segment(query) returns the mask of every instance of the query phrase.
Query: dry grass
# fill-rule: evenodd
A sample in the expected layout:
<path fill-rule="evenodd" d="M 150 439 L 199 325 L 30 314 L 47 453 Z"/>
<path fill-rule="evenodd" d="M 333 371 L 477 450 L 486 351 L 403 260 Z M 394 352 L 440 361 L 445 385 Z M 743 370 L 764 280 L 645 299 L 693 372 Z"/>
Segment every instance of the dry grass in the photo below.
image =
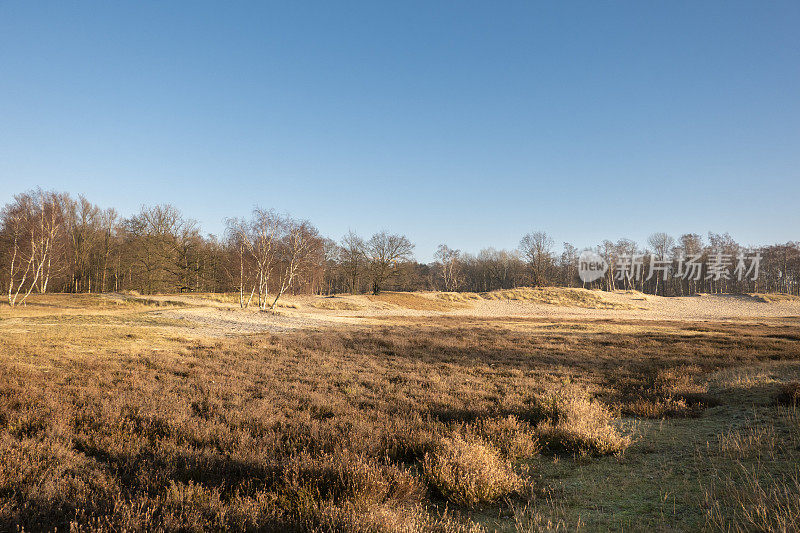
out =
<path fill-rule="evenodd" d="M 376 295 L 367 295 L 366 298 L 371 302 L 391 305 L 406 309 L 425 311 L 446 311 L 463 307 L 457 303 L 446 301 L 441 301 L 415 293 L 403 292 L 383 292 Z"/>
<path fill-rule="evenodd" d="M 552 453 L 565 452 L 586 455 L 605 455 L 622 453 L 631 443 L 631 437 L 622 434 L 614 425 L 612 413 L 598 401 L 593 401 L 579 391 L 571 391 L 554 394 L 545 400 L 545 421 L 538 425 L 536 429 L 539 440 L 544 448 Z"/>
<path fill-rule="evenodd" d="M 708 393 L 708 383 L 697 383 L 697 377 L 703 373 L 700 367 L 693 365 L 674 368 L 660 369 L 629 382 L 619 381 L 618 386 L 623 398 L 623 414 L 651 418 L 678 417 L 690 417 L 699 416 L 706 408 L 718 405 L 718 400 Z"/>
<path fill-rule="evenodd" d="M 353 302 L 341 298 L 327 297 L 326 298 L 314 301 L 309 306 L 319 309 L 330 310 L 336 310 L 355 311 L 363 309 L 363 306 Z"/>
<path fill-rule="evenodd" d="M 708 491 L 709 525 L 717 530 L 743 532 L 753 531 L 768 532 L 796 532 L 800 523 L 800 469 L 795 468 L 793 472 L 778 479 L 764 475 L 757 467 L 741 467 L 741 471 L 724 477 Z"/>
<path fill-rule="evenodd" d="M 534 428 L 512 415 L 506 417 L 482 419 L 475 424 L 475 433 L 485 440 L 492 443 L 501 454 L 512 461 L 534 458 L 540 450 Z"/>
<path fill-rule="evenodd" d="M 503 458 L 497 450 L 481 439 L 467 439 L 457 434 L 452 437 L 442 438 L 433 451 L 425 455 L 422 464 L 423 471 L 428 481 L 436 491 L 453 503 L 467 507 L 474 507 L 480 504 L 491 503 L 518 490 L 522 484 L 522 479 L 516 474 L 510 461 Z"/>
<path fill-rule="evenodd" d="M 148 323 L 153 314 L 137 312 L 103 332 L 63 324 L 44 328 L 34 320 L 25 324 L 36 331 L 36 344 L 29 343 L 29 334 L 6 329 L 0 344 L 5 357 L 0 363 L 0 463 L 0 523 L 33 529 L 72 528 L 160 530 L 249 529 L 272 524 L 272 530 L 307 529 L 360 522 L 356 529 L 378 529 L 393 516 L 418 516 L 419 523 L 446 530 L 469 527 L 469 520 L 446 519 L 435 508 L 418 515 L 441 495 L 465 507 L 511 494 L 520 481 L 511 462 L 536 455 L 533 423 L 547 423 L 549 416 L 541 404 L 548 381 L 515 370 L 514 355 L 494 348 L 502 334 L 483 332 L 478 352 L 471 353 L 471 341 L 452 331 L 397 328 L 197 341 L 162 335 Z M 479 447 L 447 451 L 448 443 L 468 443 Z M 457 362 L 464 356 L 482 361 L 477 367 Z M 443 477 L 448 467 L 454 478 Z"/>
<path fill-rule="evenodd" d="M 800 405 L 800 382 L 796 381 L 782 384 L 776 396 L 776 403 L 780 405 L 791 406 L 796 406 Z"/>
<path fill-rule="evenodd" d="M 15 319 L 39 316 L 53 316 L 76 315 L 82 316 L 103 314 L 126 313 L 145 310 L 156 305 L 146 298 L 134 297 L 107 297 L 91 294 L 72 295 L 68 294 L 54 294 L 42 295 L 34 294 L 29 297 L 25 304 L 12 308 L 7 305 L 0 304 L 0 319 Z"/>
<path fill-rule="evenodd" d="M 626 290 L 618 289 L 612 292 L 616 294 L 626 295 L 631 297 L 632 299 L 637 300 L 645 301 L 650 300 L 652 296 L 637 290 Z"/>
<path fill-rule="evenodd" d="M 483 293 L 471 293 L 467 292 L 455 293 L 449 292 L 437 293 L 436 297 L 442 300 L 450 302 L 465 302 L 478 300 L 528 301 L 559 306 L 570 306 L 597 309 L 633 309 L 632 305 L 612 301 L 595 291 L 575 288 L 521 288 L 500 290 Z"/>
<path fill-rule="evenodd" d="M 786 465 L 796 460 L 798 418 L 795 408 L 773 406 L 779 383 L 764 380 L 800 360 L 800 345 L 794 324 L 683 323 L 453 318 L 404 319 L 387 326 L 211 339 L 187 339 L 189 329 L 141 303 L 118 304 L 87 297 L 83 314 L 58 297 L 18 311 L 0 325 L 0 530 L 168 530 L 385 531 L 572 530 L 589 520 L 588 529 L 657 529 L 697 529 L 703 522 L 750 530 L 764 512 L 728 513 L 729 503 L 750 498 L 747 509 L 765 509 L 785 522 L 793 518 L 794 474 Z M 672 462 L 695 487 L 673 516 L 664 516 L 652 472 Z M 709 389 L 710 375 L 758 365 L 765 369 L 738 383 L 749 395 Z M 675 442 L 707 441 L 711 427 L 714 468 L 700 469 Z M 745 427 L 730 427 L 752 405 L 731 403 L 758 393 L 764 409 L 782 409 Z M 633 439 L 619 413 L 634 414 L 638 409 L 664 427 Z M 671 411 L 635 407 L 654 398 L 684 400 L 697 418 L 669 418 Z M 614 474 L 639 485 L 618 498 L 607 479 Z M 680 426 L 685 432 L 653 454 L 654 439 L 675 434 Z M 705 482 L 708 516 L 701 513 L 700 478 Z M 736 463 L 743 463 L 753 482 L 738 473 Z M 600 500 L 586 494 L 587 486 L 603 493 Z M 719 409 L 710 409 L 717 395 L 726 400 Z M 772 430 L 762 420 L 774 420 Z"/>
<path fill-rule="evenodd" d="M 188 300 L 203 300 L 226 304 L 234 304 L 238 306 L 240 303 L 240 294 L 236 292 L 230 293 L 187 293 L 184 297 Z M 278 301 L 277 308 L 294 309 L 298 308 L 297 304 L 284 297 L 283 299 Z M 251 301 L 251 306 L 255 305 L 257 307 L 257 297 L 254 296 L 255 304 Z M 244 295 L 245 303 L 249 298 L 249 293 Z M 271 303 L 272 299 L 268 299 L 269 303 Z"/>
<path fill-rule="evenodd" d="M 545 502 L 544 510 L 541 510 L 529 503 L 524 505 L 517 505 L 512 507 L 513 513 L 513 522 L 514 530 L 518 533 L 553 533 L 571 531 L 578 531 L 583 529 L 582 521 L 578 520 L 573 524 L 568 524 L 568 520 L 564 508 L 548 498 Z"/>
<path fill-rule="evenodd" d="M 719 470 L 718 475 L 704 492 L 707 509 L 708 524 L 715 529 L 740 532 L 749 531 L 780 532 L 797 531 L 800 526 L 800 451 L 800 427 L 797 406 L 786 409 L 779 408 L 763 418 L 757 417 L 749 419 L 741 429 L 731 430 L 719 437 L 718 449 L 721 454 L 731 458 L 730 463 L 711 463 Z"/>
<path fill-rule="evenodd" d="M 793 302 L 800 301 L 800 296 L 788 294 L 776 293 L 753 293 L 748 295 L 759 301 L 770 303 L 771 302 Z"/>

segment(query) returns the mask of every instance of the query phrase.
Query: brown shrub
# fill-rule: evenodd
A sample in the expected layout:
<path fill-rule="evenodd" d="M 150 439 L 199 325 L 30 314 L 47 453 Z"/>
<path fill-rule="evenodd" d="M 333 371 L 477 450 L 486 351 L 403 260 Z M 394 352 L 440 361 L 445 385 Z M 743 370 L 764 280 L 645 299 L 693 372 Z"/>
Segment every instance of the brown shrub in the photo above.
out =
<path fill-rule="evenodd" d="M 512 461 L 533 457 L 539 451 L 537 438 L 535 437 L 533 428 L 528 424 L 521 421 L 513 415 L 500 418 L 480 419 L 475 424 L 475 430 L 479 436 L 491 444 L 505 457 Z"/>
<path fill-rule="evenodd" d="M 625 450 L 631 443 L 631 437 L 624 435 L 613 424 L 613 418 L 611 412 L 599 402 L 588 398 L 586 394 L 574 389 L 551 395 L 544 400 L 542 407 L 548 419 L 536 426 L 536 433 L 544 449 L 552 453 L 577 453 L 583 455 L 601 455 L 616 454 Z"/>
<path fill-rule="evenodd" d="M 621 396 L 621 409 L 624 414 L 648 418 L 670 418 L 699 416 L 706 408 L 718 405 L 718 401 L 707 393 L 707 385 L 698 383 L 695 378 L 702 372 L 696 365 L 682 366 L 667 368 L 652 367 L 643 369 L 642 373 L 617 383 Z"/>
<path fill-rule="evenodd" d="M 511 463 L 489 444 L 479 439 L 466 439 L 457 434 L 441 441 L 434 452 L 425 455 L 423 462 L 423 470 L 427 480 L 436 491 L 448 500 L 456 504 L 467 507 L 474 507 L 480 504 L 490 503 L 519 489 L 522 482 L 520 478 L 513 470 Z"/>
<path fill-rule="evenodd" d="M 778 392 L 775 397 L 775 400 L 778 405 L 791 406 L 796 406 L 800 405 L 800 382 L 795 381 L 787 383 L 781 385 Z"/>

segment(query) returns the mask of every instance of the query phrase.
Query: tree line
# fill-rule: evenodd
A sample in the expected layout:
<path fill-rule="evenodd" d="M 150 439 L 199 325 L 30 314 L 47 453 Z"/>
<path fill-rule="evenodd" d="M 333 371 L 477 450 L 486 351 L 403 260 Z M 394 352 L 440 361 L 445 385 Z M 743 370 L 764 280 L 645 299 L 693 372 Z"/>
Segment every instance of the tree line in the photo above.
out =
<path fill-rule="evenodd" d="M 258 207 L 248 217 L 227 219 L 224 236 L 202 235 L 198 224 L 170 205 L 147 206 L 125 219 L 112 208 L 101 208 L 82 196 L 38 189 L 18 194 L 0 210 L 0 283 L 7 291 L 7 302 L 13 306 L 24 302 L 31 293 L 135 291 L 146 293 L 185 291 L 214 292 L 238 292 L 241 307 L 274 308 L 285 293 L 309 293 L 322 294 L 377 292 L 384 290 L 429 290 L 482 292 L 526 286 L 558 286 L 634 290 L 668 296 L 710 292 L 765 292 L 800 294 L 800 242 L 751 247 L 741 246 L 729 234 L 683 234 L 676 239 L 664 233 L 654 233 L 643 247 L 628 239 L 602 242 L 593 249 L 609 266 L 602 278 L 587 285 L 578 278 L 580 250 L 566 242 L 557 254 L 552 238 L 540 230 L 523 235 L 517 250 L 484 249 L 474 255 L 440 244 L 432 263 L 419 263 L 413 257 L 414 245 L 406 236 L 383 231 L 366 238 L 350 231 L 338 241 L 322 236 L 312 222 Z M 709 276 L 705 270 L 697 276 L 680 276 L 688 258 L 705 265 L 723 257 L 732 270 L 724 276 Z M 759 254 L 758 276 L 736 276 L 734 266 L 746 254 L 751 259 Z M 632 277 L 631 272 L 631 256 L 641 275 Z"/>

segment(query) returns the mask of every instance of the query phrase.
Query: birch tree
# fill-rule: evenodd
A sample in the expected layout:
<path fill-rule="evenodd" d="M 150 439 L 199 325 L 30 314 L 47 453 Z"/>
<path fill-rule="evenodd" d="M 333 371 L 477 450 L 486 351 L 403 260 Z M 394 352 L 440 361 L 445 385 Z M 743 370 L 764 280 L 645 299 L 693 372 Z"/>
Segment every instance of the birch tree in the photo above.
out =
<path fill-rule="evenodd" d="M 457 290 L 459 283 L 459 271 L 461 251 L 452 249 L 444 244 L 440 244 L 434 256 L 438 263 L 443 285 L 445 291 L 453 291 Z"/>
<path fill-rule="evenodd" d="M 49 273 L 53 245 L 60 226 L 60 218 L 53 194 L 38 190 L 31 193 L 24 193 L 16 196 L 13 202 L 5 207 L 0 215 L 0 221 L 10 243 L 10 259 L 8 273 L 8 304 L 13 307 L 24 302 L 37 286 L 42 290 L 46 290 L 46 285 L 39 285 L 44 271 Z"/>
<path fill-rule="evenodd" d="M 278 287 L 270 309 L 275 310 L 279 299 L 291 286 L 296 279 L 309 272 L 311 266 L 321 259 L 323 242 L 319 235 L 318 230 L 307 221 L 298 221 L 287 217 L 282 222 L 283 235 L 278 244 L 278 252 L 281 262 Z"/>

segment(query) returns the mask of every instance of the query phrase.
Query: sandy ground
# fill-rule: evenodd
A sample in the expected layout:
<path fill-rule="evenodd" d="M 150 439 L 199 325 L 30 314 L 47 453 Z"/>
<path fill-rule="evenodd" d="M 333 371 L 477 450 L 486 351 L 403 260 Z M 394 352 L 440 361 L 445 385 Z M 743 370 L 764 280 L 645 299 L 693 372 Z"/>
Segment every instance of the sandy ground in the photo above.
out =
<path fill-rule="evenodd" d="M 605 300 L 631 308 L 624 309 L 601 309 L 549 304 L 532 301 L 506 300 L 474 300 L 452 304 L 452 308 L 441 310 L 422 309 L 373 300 L 364 295 L 347 295 L 334 297 L 308 296 L 285 297 L 276 313 L 260 312 L 252 307 L 243 311 L 237 304 L 220 302 L 194 295 L 172 295 L 147 297 L 156 300 L 181 302 L 186 306 L 153 311 L 155 315 L 188 321 L 197 334 L 212 336 L 223 336 L 271 332 L 282 332 L 300 329 L 322 330 L 338 326 L 366 326 L 377 323 L 386 323 L 394 317 L 439 317 L 443 316 L 494 319 L 510 317 L 517 318 L 591 320 L 605 319 L 626 320 L 655 320 L 751 322 L 767 319 L 784 319 L 800 326 L 800 300 L 776 302 L 768 302 L 746 295 L 700 295 L 688 297 L 663 297 L 626 293 L 600 293 Z M 434 293 L 417 293 L 416 297 L 432 300 L 436 304 L 442 304 Z M 354 307 L 358 309 L 318 309 L 321 301 L 323 305 Z"/>

